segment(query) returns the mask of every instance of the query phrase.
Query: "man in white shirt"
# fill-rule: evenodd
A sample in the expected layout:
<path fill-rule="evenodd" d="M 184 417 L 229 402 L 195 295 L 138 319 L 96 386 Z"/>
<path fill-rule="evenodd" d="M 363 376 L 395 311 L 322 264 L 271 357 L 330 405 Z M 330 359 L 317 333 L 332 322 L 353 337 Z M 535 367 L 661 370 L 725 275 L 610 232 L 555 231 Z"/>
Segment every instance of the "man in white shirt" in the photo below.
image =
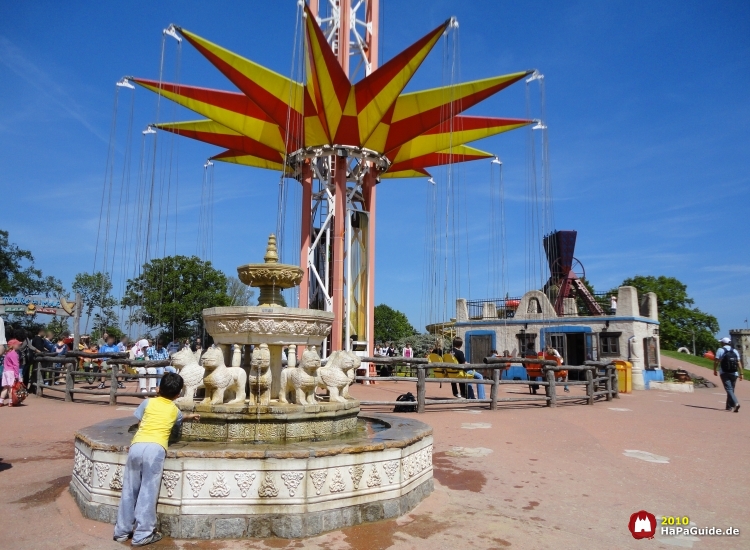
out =
<path fill-rule="evenodd" d="M 0 317 L 0 356 L 4 353 L 7 343 L 5 333 L 4 321 L 1 315 Z"/>

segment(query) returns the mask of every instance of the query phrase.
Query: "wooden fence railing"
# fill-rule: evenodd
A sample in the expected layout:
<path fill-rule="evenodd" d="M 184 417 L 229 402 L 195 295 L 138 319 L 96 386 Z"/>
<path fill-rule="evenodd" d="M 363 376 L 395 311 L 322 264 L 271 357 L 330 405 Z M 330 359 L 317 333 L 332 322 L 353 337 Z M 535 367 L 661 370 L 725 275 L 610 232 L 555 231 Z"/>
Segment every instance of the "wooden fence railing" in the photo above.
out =
<path fill-rule="evenodd" d="M 608 401 L 619 397 L 616 369 L 614 363 L 594 362 L 589 361 L 583 366 L 559 365 L 553 361 L 524 358 L 485 358 L 483 364 L 430 363 L 424 358 L 384 357 L 364 357 L 361 362 L 389 366 L 406 366 L 416 370 L 417 377 L 394 376 L 386 377 L 355 376 L 355 381 L 391 381 L 416 383 L 417 413 L 424 413 L 426 406 L 442 404 L 489 404 L 491 410 L 496 410 L 499 402 L 537 402 L 553 408 L 561 401 L 583 401 L 592 406 L 596 399 L 603 397 Z M 70 352 L 65 355 L 40 354 L 35 357 L 36 369 L 36 396 L 43 396 L 45 391 L 64 393 L 65 402 L 72 402 L 75 394 L 92 395 L 109 395 L 109 405 L 116 405 L 118 397 L 142 397 L 143 393 L 118 389 L 118 382 L 162 377 L 158 374 L 133 374 L 123 371 L 121 367 L 163 367 L 171 364 L 169 360 L 159 361 L 128 360 L 125 354 L 91 354 L 83 352 Z M 473 384 L 490 386 L 490 399 L 440 398 L 431 398 L 426 395 L 428 383 L 444 383 Z M 512 364 L 540 364 L 545 380 L 501 380 L 501 371 Z M 436 378 L 428 376 L 432 369 L 442 370 L 449 369 L 456 371 L 492 370 L 492 379 L 456 378 Z M 498 397 L 498 388 L 504 385 L 535 385 L 544 388 L 544 394 L 514 397 Z M 77 369 L 79 358 L 106 359 L 109 372 L 85 372 Z M 92 389 L 76 387 L 76 379 L 109 379 L 111 387 L 103 389 Z M 559 382 L 554 375 L 560 371 L 576 371 L 585 373 L 585 380 Z M 560 385 L 585 386 L 585 395 L 558 395 L 557 389 Z M 361 400 L 361 406 L 386 406 L 407 405 L 411 402 Z M 44 384 L 45 373 L 51 374 L 51 379 L 64 378 L 65 383 L 62 388 Z M 60 364 L 62 368 L 45 367 L 44 364 Z"/>

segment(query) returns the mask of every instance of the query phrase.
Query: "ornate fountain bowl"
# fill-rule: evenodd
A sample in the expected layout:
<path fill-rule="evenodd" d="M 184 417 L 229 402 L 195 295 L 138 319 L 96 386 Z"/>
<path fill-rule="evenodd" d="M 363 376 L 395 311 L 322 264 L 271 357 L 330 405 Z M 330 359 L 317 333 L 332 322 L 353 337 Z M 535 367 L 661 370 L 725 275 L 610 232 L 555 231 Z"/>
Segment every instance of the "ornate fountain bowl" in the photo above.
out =
<path fill-rule="evenodd" d="M 212 336 L 217 344 L 258 344 L 265 343 L 271 345 L 313 345 L 320 346 L 330 333 L 334 317 L 333 312 L 296 308 L 290 308 L 274 305 L 270 306 L 236 306 L 209 308 L 202 311 L 207 332 Z"/>

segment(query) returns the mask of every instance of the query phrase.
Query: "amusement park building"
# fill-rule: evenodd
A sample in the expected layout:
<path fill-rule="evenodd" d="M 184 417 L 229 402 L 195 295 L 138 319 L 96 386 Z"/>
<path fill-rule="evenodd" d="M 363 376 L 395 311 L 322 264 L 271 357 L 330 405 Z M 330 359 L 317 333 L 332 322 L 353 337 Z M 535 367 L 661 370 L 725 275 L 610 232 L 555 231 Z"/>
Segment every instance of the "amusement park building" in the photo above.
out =
<path fill-rule="evenodd" d="M 600 315 L 581 314 L 574 298 L 564 298 L 562 314 L 558 314 L 546 294 L 537 290 L 528 291 L 520 300 L 457 300 L 455 334 L 464 340 L 467 359 L 472 363 L 480 363 L 496 349 L 501 354 L 507 349 L 515 357 L 531 343 L 535 352 L 551 345 L 560 352 L 566 365 L 581 365 L 588 360 L 625 360 L 631 362 L 633 389 L 647 389 L 649 381 L 663 380 L 659 356 L 659 328 L 657 298 L 653 292 L 639 296 L 635 287 L 619 287 L 616 297 L 616 309 L 605 307 Z"/>

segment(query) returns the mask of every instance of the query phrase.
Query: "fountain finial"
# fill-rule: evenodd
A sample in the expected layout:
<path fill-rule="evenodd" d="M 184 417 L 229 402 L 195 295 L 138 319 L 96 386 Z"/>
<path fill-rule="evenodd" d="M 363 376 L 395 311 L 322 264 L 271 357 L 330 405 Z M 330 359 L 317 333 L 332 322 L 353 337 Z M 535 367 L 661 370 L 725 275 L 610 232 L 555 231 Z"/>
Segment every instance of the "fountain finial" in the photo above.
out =
<path fill-rule="evenodd" d="M 264 258 L 265 263 L 278 263 L 279 259 L 277 249 L 276 238 L 273 233 L 269 235 L 266 252 Z"/>

